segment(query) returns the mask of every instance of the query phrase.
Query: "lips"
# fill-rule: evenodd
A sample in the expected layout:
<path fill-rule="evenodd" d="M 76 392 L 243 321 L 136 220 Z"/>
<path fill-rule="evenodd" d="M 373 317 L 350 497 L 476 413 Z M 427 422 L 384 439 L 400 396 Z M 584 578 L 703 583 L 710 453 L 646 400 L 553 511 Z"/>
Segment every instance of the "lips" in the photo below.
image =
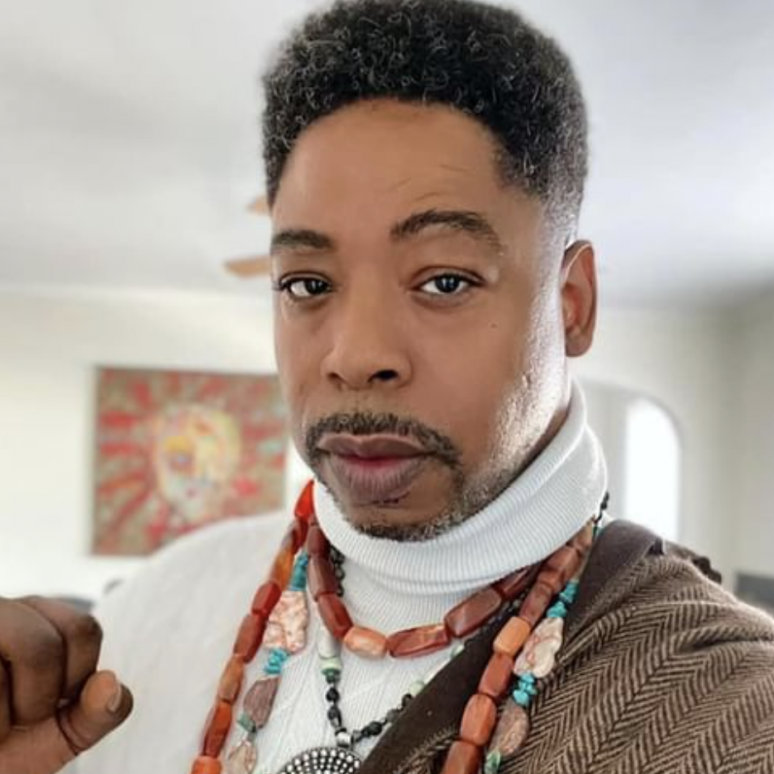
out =
<path fill-rule="evenodd" d="M 362 437 L 342 435 L 324 437 L 319 444 L 319 449 L 341 456 L 365 459 L 384 458 L 404 458 L 420 456 L 426 453 L 422 448 L 401 437 L 384 435 L 376 436 Z"/>
<path fill-rule="evenodd" d="M 385 435 L 365 437 L 341 435 L 323 437 L 318 448 L 327 453 L 330 470 L 339 485 L 347 494 L 353 503 L 363 505 L 397 500 L 404 496 L 430 456 L 420 447 L 403 437 Z"/>

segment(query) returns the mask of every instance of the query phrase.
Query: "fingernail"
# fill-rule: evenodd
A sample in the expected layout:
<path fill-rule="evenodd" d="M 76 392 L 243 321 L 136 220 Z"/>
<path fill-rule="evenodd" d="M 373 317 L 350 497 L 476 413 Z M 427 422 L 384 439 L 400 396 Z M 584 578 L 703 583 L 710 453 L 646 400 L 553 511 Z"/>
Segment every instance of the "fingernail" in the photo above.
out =
<path fill-rule="evenodd" d="M 107 708 L 110 713 L 116 713 L 119 709 L 121 705 L 123 694 L 123 689 L 121 684 L 116 679 L 117 686 L 108 703 Z"/>

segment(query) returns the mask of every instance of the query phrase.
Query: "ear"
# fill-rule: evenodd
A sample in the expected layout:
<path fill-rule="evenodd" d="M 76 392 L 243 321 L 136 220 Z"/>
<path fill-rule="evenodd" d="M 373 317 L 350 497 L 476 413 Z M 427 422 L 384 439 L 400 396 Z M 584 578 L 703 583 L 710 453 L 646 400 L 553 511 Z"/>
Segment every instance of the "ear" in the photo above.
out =
<path fill-rule="evenodd" d="M 580 357 L 588 351 L 592 343 L 596 325 L 597 309 L 597 284 L 594 249 L 589 241 L 577 241 L 568 247 L 564 254 L 561 271 L 561 287 L 562 307 L 565 336 L 565 350 L 568 357 Z"/>

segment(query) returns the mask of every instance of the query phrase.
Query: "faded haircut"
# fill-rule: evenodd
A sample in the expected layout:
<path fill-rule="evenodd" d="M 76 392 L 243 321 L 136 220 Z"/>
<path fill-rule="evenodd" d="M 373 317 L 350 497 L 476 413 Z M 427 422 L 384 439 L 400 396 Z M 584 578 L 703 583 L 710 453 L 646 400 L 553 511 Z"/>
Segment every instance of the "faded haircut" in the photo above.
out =
<path fill-rule="evenodd" d="M 582 94 L 570 62 L 554 41 L 534 28 L 515 11 L 470 0 L 340 0 L 324 11 L 311 15 L 288 37 L 264 78 L 266 104 L 263 121 L 263 145 L 268 201 L 273 204 L 287 159 L 302 132 L 320 118 L 361 100 L 385 99 L 455 108 L 486 125 L 494 140 L 496 165 L 504 183 L 514 185 L 542 200 L 563 231 L 574 232 L 581 204 L 587 169 L 587 118 Z"/>

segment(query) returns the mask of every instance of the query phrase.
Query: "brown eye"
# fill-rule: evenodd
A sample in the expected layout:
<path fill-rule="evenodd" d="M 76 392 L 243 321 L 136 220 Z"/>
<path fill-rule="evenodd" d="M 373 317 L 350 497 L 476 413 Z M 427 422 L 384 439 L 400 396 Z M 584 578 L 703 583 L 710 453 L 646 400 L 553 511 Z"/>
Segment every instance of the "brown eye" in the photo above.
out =
<path fill-rule="evenodd" d="M 330 283 L 319 278 L 311 277 L 301 277 L 299 278 L 291 278 L 281 281 L 278 285 L 278 290 L 286 294 L 295 299 L 303 299 L 322 295 L 330 291 Z"/>
<path fill-rule="evenodd" d="M 461 275 L 448 273 L 436 276 L 421 285 L 421 289 L 432 295 L 455 295 L 472 287 L 474 283 L 469 279 Z"/>

